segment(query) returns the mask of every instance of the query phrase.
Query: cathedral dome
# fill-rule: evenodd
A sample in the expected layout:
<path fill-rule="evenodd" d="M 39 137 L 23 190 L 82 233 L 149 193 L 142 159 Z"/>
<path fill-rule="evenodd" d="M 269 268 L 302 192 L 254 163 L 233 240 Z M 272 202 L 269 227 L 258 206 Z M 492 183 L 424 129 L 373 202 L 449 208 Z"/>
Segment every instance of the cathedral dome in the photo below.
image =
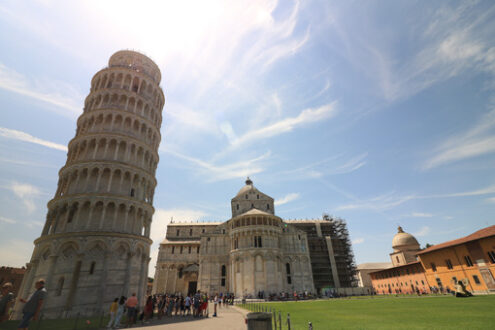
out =
<path fill-rule="evenodd" d="M 242 187 L 239 191 L 236 196 L 236 198 L 240 197 L 248 193 L 253 192 L 259 192 L 257 188 L 253 186 L 253 182 L 248 177 L 246 181 L 245 180 L 246 185 Z"/>
<path fill-rule="evenodd" d="M 402 227 L 398 226 L 398 232 L 394 237 L 392 243 L 392 247 L 395 251 L 408 250 L 415 249 L 419 249 L 419 244 L 415 237 L 412 235 L 403 231 Z"/>

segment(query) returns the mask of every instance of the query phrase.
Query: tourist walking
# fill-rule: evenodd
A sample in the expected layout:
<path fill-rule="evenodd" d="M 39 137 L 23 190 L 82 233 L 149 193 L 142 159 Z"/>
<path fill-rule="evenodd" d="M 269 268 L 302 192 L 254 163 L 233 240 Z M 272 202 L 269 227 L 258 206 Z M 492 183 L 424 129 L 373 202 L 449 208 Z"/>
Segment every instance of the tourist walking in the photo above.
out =
<path fill-rule="evenodd" d="M 214 312 L 213 317 L 217 317 L 217 308 L 219 300 L 218 295 L 219 294 L 215 294 L 214 301 Z"/>
<path fill-rule="evenodd" d="M 44 287 L 45 283 L 44 279 L 39 279 L 35 284 L 36 291 L 32 294 L 28 301 L 22 298 L 19 299 L 20 302 L 25 303 L 25 305 L 22 311 L 23 315 L 21 322 L 18 327 L 18 329 L 28 330 L 30 320 L 32 319 L 36 321 L 38 318 L 45 299 L 46 299 L 47 293 L 46 289 Z"/>
<path fill-rule="evenodd" d="M 12 292 L 13 286 L 10 282 L 6 282 L 2 287 L 1 289 L 0 304 L 0 322 L 6 321 L 10 318 L 9 317 L 10 310 L 15 300 L 14 295 Z"/>
<path fill-rule="evenodd" d="M 110 319 L 108 325 L 107 323 L 107 328 L 110 328 L 115 320 L 117 314 L 118 308 L 118 302 L 119 298 L 115 298 L 109 309 L 110 313 Z"/>
<path fill-rule="evenodd" d="M 144 322 L 146 322 L 151 318 L 153 311 L 153 303 L 152 296 L 149 296 L 147 299 L 144 309 Z"/>
<path fill-rule="evenodd" d="M 113 324 L 113 325 L 110 326 L 117 329 L 120 325 L 120 322 L 122 317 L 124 313 L 125 307 L 126 298 L 125 296 L 121 296 L 118 303 L 117 313 Z"/>

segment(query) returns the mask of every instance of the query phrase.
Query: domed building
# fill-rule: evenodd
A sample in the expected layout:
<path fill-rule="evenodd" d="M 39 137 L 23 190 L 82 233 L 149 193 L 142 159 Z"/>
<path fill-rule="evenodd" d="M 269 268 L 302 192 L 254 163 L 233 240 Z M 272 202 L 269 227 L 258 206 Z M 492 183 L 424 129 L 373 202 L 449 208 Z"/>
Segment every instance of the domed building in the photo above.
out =
<path fill-rule="evenodd" d="M 153 285 L 153 293 L 180 293 L 184 295 L 200 290 L 211 293 L 234 293 L 237 297 L 244 296 L 253 297 L 284 292 L 320 292 L 325 287 L 338 288 L 344 286 L 352 286 L 353 272 L 353 259 L 347 235 L 343 239 L 340 233 L 346 231 L 345 223 L 341 220 L 327 219 L 308 221 L 286 221 L 275 215 L 275 206 L 274 199 L 260 191 L 254 185 L 248 177 L 245 184 L 231 201 L 232 218 L 225 222 L 205 223 L 169 223 L 166 236 L 160 245 Z"/>
<path fill-rule="evenodd" d="M 410 234 L 403 231 L 402 227 L 398 226 L 398 233 L 394 237 L 392 241 L 392 247 L 394 252 L 390 254 L 391 260 L 394 267 L 407 264 L 413 262 L 417 261 L 416 255 L 420 250 L 420 246 L 418 242 L 414 236 Z"/>

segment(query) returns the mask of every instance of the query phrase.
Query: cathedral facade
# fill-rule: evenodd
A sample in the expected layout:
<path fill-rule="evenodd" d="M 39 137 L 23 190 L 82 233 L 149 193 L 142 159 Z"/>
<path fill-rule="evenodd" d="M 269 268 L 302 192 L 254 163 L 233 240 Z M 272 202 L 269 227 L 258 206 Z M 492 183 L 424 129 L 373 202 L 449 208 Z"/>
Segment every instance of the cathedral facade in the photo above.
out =
<path fill-rule="evenodd" d="M 305 221 L 297 223 L 287 222 L 275 215 L 273 198 L 259 191 L 248 177 L 245 185 L 231 201 L 232 218 L 226 222 L 210 223 L 170 223 L 167 227 L 166 237 L 160 244 L 153 285 L 153 293 L 180 293 L 184 295 L 200 290 L 211 293 L 234 293 L 237 297 L 248 296 L 255 297 L 262 291 L 265 295 L 285 292 L 308 292 L 315 293 L 325 286 L 340 286 L 338 270 L 343 268 L 337 264 L 330 237 L 323 237 L 321 229 L 325 220 Z M 319 287 L 315 287 L 314 277 L 323 278 L 323 281 Z M 327 261 L 321 267 L 320 253 L 315 250 L 323 251 L 323 258 Z M 314 234 L 315 238 L 324 245 L 315 244 L 315 239 L 307 239 Z"/>

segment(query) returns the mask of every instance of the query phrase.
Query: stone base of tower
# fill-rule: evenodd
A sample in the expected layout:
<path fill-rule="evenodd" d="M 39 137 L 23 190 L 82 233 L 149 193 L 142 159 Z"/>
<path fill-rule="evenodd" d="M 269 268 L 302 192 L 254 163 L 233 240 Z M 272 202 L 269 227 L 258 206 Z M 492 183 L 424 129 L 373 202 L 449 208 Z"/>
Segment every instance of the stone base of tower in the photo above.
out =
<path fill-rule="evenodd" d="M 140 305 L 144 303 L 148 271 L 150 240 L 144 237 L 123 234 L 99 232 L 82 232 L 66 234 L 55 234 L 41 237 L 35 241 L 35 247 L 31 261 L 28 265 L 19 293 L 19 297 L 28 298 L 35 290 L 34 283 L 41 278 L 45 279 L 45 287 L 48 293 L 42 312 L 44 318 L 62 318 L 80 315 L 100 315 L 103 311 L 107 311 L 114 299 L 123 295 L 128 297 L 134 292 L 138 297 Z M 24 304 L 17 302 L 14 311 L 14 318 L 20 318 Z"/>

